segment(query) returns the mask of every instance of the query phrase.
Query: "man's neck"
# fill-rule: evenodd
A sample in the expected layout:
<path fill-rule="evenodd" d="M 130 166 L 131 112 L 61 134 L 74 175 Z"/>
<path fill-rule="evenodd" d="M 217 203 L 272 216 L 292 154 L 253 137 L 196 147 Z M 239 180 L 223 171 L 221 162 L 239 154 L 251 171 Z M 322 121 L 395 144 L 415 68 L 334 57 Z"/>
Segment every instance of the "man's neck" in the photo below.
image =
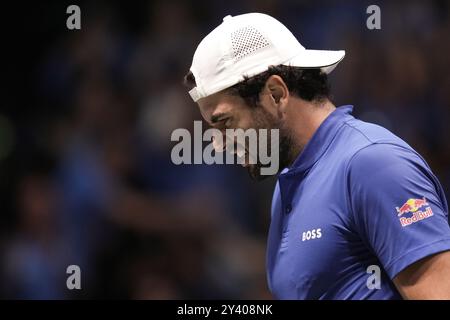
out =
<path fill-rule="evenodd" d="M 289 123 L 288 123 L 293 143 L 291 153 L 291 164 L 298 157 L 319 127 L 322 123 L 336 108 L 332 102 L 327 99 L 320 102 L 308 102 L 300 99 L 295 102 L 290 111 Z"/>

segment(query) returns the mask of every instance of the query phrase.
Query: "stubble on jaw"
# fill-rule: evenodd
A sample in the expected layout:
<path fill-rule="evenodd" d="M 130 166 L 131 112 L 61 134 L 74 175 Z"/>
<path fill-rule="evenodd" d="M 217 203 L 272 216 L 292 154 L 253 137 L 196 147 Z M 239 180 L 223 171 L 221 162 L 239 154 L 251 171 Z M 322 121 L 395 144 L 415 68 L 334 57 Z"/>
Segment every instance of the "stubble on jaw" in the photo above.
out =
<path fill-rule="evenodd" d="M 279 160 L 279 172 L 293 163 L 302 148 L 296 145 L 292 132 L 284 126 L 280 119 L 277 118 L 262 108 L 259 108 L 254 111 L 253 115 L 254 123 L 253 128 L 258 129 L 266 129 L 268 130 L 266 146 L 269 147 L 268 154 L 272 155 L 273 150 L 271 150 L 271 129 L 275 129 L 279 130 L 278 152 Z M 264 167 L 259 161 L 259 156 L 257 163 L 248 165 L 247 170 L 251 178 L 257 181 L 260 181 L 270 176 L 268 175 L 261 175 L 261 168 Z"/>

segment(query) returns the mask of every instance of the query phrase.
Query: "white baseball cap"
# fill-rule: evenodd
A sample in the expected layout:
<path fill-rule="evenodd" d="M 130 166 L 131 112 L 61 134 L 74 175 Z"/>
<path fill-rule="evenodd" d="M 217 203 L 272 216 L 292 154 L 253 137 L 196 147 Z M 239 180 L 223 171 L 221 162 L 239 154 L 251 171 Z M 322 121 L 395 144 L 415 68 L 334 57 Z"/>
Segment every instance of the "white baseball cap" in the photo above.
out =
<path fill-rule="evenodd" d="M 190 70 L 195 78 L 196 87 L 188 92 L 196 103 L 200 99 L 208 96 L 230 87 L 244 80 L 244 77 L 252 77 L 267 70 L 270 66 L 285 65 L 306 68 L 319 68 L 326 73 L 330 73 L 345 56 L 345 50 L 334 51 L 330 50 L 309 50 L 304 48 L 290 31 L 280 22 L 269 15 L 258 13 L 250 13 L 234 16 L 226 16 L 221 24 L 208 34 L 200 43 L 195 52 Z"/>

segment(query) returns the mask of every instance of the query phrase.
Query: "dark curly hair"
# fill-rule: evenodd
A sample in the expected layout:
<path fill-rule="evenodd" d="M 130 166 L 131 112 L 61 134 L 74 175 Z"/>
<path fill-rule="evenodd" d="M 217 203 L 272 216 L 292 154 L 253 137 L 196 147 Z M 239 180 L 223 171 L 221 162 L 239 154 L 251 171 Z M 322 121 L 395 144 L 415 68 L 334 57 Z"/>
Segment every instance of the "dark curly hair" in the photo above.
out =
<path fill-rule="evenodd" d="M 242 81 L 226 90 L 231 94 L 241 96 L 250 106 L 257 106 L 259 102 L 259 96 L 268 78 L 273 75 L 278 75 L 283 79 L 291 93 L 307 101 L 321 101 L 330 97 L 330 87 L 327 75 L 319 69 L 315 68 L 303 68 L 281 65 L 276 66 L 272 66 L 266 71 L 252 77 L 247 77 Z M 184 82 L 187 87 L 195 87 L 195 78 L 190 71 L 185 77 Z"/>

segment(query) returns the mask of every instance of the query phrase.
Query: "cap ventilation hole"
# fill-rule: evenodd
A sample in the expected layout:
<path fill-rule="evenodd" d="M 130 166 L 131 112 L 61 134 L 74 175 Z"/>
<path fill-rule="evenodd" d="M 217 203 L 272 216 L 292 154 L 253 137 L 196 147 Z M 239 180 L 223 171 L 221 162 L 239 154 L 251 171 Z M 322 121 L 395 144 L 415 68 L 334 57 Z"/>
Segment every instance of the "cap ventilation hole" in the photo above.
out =
<path fill-rule="evenodd" d="M 269 42 L 256 28 L 249 26 L 238 29 L 231 34 L 232 48 L 232 52 L 234 60 L 237 61 L 250 54 L 256 51 L 269 45 Z"/>

